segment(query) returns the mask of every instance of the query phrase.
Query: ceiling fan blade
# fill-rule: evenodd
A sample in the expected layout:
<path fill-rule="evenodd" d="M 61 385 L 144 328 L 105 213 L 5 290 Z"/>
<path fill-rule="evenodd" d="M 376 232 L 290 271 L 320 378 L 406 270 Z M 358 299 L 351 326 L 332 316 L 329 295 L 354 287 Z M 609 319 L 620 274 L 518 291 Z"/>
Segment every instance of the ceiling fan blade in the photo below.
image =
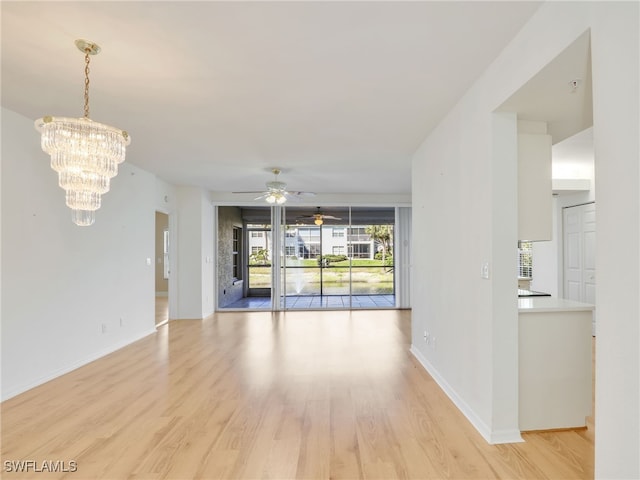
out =
<path fill-rule="evenodd" d="M 288 195 L 297 196 L 314 196 L 317 194 L 313 192 L 294 191 L 288 192 L 290 191 L 286 192 Z"/>
<path fill-rule="evenodd" d="M 302 215 L 295 218 L 300 219 L 315 219 L 319 217 L 319 218 L 331 220 L 342 220 L 342 218 L 340 217 L 336 217 L 331 215 L 315 214 L 313 215 Z"/>

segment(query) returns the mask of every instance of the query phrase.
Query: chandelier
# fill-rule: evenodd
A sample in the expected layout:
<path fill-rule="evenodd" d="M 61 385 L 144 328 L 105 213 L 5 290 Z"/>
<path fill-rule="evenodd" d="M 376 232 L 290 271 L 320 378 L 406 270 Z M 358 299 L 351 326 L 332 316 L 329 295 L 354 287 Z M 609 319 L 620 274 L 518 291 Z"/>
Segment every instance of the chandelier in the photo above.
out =
<path fill-rule="evenodd" d="M 107 125 L 92 121 L 89 117 L 89 72 L 90 56 L 100 53 L 100 47 L 94 43 L 82 39 L 74 41 L 77 48 L 85 54 L 84 117 L 76 118 L 45 116 L 35 121 L 35 127 L 41 134 L 41 149 L 51 156 L 51 168 L 58 172 L 59 186 L 66 191 L 66 205 L 72 209 L 72 220 L 76 225 L 85 226 L 93 225 L 95 218 L 95 211 L 101 207 L 101 196 L 109 191 L 111 178 L 117 175 L 118 165 L 125 160 L 126 148 L 131 140 L 127 132 Z"/>

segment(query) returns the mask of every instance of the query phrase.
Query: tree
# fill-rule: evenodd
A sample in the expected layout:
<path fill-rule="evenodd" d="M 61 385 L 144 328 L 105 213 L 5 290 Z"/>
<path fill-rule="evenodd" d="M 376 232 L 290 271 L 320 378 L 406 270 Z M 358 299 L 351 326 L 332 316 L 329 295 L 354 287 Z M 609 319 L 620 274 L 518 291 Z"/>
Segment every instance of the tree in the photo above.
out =
<path fill-rule="evenodd" d="M 382 256 L 383 264 L 385 264 L 387 254 L 391 254 L 392 238 L 392 225 L 370 225 L 366 227 L 365 232 L 376 242 L 380 243 L 382 247 Z"/>
<path fill-rule="evenodd" d="M 250 261 L 254 264 L 258 264 L 267 265 L 269 261 L 268 250 L 266 249 L 259 249 L 258 251 L 251 254 L 250 257 Z"/>

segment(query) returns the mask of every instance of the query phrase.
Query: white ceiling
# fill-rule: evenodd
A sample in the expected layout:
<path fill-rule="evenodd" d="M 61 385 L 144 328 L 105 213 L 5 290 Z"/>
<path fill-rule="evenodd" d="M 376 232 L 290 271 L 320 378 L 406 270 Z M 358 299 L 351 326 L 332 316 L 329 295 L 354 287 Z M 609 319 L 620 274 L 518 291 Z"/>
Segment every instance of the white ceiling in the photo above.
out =
<path fill-rule="evenodd" d="M 410 157 L 419 144 L 538 8 L 541 2 L 269 2 L 2 2 L 2 105 L 33 119 L 46 115 L 82 116 L 84 60 L 72 42 L 82 37 L 100 44 L 102 51 L 91 63 L 91 119 L 128 130 L 132 137 L 126 160 L 173 183 L 198 185 L 214 191 L 259 190 L 272 178 L 270 167 L 282 167 L 281 179 L 293 189 L 327 193 L 408 193 L 410 189 Z"/>
<path fill-rule="evenodd" d="M 559 54 L 515 93 L 500 107 L 501 111 L 517 112 L 519 120 L 544 121 L 555 144 L 593 125 L 592 88 L 590 41 L 590 32 L 586 31 Z M 571 84 L 575 81 L 577 86 Z"/>
<path fill-rule="evenodd" d="M 554 178 L 590 178 L 593 173 L 594 160 L 593 141 L 593 112 L 590 37 L 590 32 L 586 31 L 568 46 L 501 106 L 500 110 L 518 113 L 518 119 L 545 122 L 553 143 L 552 156 Z"/>
<path fill-rule="evenodd" d="M 552 146 L 552 158 L 553 178 L 561 178 L 565 179 L 570 178 L 582 179 L 591 178 L 594 174 L 594 149 L 593 126 L 582 131 Z"/>

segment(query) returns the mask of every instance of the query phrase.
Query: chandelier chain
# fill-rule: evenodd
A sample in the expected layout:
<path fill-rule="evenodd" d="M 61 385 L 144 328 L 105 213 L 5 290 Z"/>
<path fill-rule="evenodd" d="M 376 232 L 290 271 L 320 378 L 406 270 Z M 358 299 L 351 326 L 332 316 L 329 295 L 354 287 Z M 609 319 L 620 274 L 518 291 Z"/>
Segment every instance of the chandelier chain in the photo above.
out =
<path fill-rule="evenodd" d="M 88 119 L 89 117 L 89 86 L 90 82 L 89 77 L 89 68 L 90 60 L 89 49 L 85 49 L 85 72 L 84 103 L 84 117 Z"/>

